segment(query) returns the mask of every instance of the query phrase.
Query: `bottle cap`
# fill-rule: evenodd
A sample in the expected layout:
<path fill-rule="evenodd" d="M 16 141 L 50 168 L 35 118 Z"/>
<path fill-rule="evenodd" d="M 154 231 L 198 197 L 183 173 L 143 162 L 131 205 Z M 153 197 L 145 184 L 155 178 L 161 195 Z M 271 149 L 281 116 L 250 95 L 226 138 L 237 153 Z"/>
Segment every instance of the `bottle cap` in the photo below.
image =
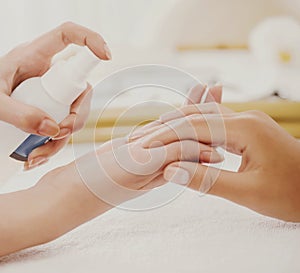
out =
<path fill-rule="evenodd" d="M 87 87 L 87 80 L 88 76 L 93 69 L 98 65 L 100 61 L 98 57 L 93 54 L 87 47 L 83 47 L 78 53 L 67 60 L 59 61 L 55 64 L 41 77 L 41 81 L 43 86 L 47 92 L 52 98 L 60 103 L 67 105 L 71 105 L 76 99 Z"/>

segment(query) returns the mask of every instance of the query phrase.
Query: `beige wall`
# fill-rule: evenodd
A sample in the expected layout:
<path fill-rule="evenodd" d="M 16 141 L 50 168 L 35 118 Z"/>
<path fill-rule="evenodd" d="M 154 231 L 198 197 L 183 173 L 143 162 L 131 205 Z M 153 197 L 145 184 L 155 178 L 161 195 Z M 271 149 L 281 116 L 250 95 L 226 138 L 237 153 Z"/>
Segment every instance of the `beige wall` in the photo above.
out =
<path fill-rule="evenodd" d="M 246 45 L 249 33 L 254 26 L 266 17 L 280 15 L 292 15 L 300 18 L 300 0 L 206 0 L 189 0 L 179 2 L 168 14 L 164 22 L 164 26 L 158 39 L 170 44 L 207 46 L 224 45 Z"/>
<path fill-rule="evenodd" d="M 121 44 L 124 49 L 131 47 L 148 47 L 152 45 L 159 47 L 173 46 L 178 43 L 194 44 L 242 43 L 246 41 L 248 32 L 254 24 L 265 16 L 288 13 L 296 15 L 300 20 L 300 0 L 42 0 L 0 0 L 0 29 L 1 39 L 0 54 L 4 52 L 18 43 L 28 40 L 66 20 L 71 20 L 90 27 L 100 32 L 118 49 Z"/>

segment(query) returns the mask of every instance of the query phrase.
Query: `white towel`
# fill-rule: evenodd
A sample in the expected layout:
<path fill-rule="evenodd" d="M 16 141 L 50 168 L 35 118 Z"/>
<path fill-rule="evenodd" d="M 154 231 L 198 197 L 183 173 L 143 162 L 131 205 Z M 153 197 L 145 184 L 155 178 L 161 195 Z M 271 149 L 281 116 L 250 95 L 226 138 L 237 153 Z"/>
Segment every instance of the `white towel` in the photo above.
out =
<path fill-rule="evenodd" d="M 299 256 L 300 252 L 300 225 L 283 222 L 258 215 L 246 209 L 217 198 L 209 197 L 201 198 L 191 191 L 187 192 L 171 204 L 158 209 L 146 212 L 130 212 L 115 209 L 81 227 L 50 244 L 33 248 L 4 258 L 0 269 L 1 273 L 21 273 L 28 272 L 32 273 L 63 272 L 81 273 L 116 272 L 160 272 L 164 273 L 201 272 L 249 272 L 296 273 L 300 272 Z"/>
<path fill-rule="evenodd" d="M 157 209 L 141 212 L 136 212 L 114 209 L 75 230 L 51 243 L 26 250 L 1 258 L 0 273 L 47 273 L 54 272 L 61 273 L 70 272 L 74 273 L 123 272 L 148 272 L 177 273 L 194 272 L 217 273 L 221 272 L 292 273 L 300 273 L 300 224 L 287 223 L 259 215 L 249 210 L 222 199 L 210 196 L 201 197 L 193 191 L 186 190 L 183 194 L 168 204 Z M 18 178 L 11 182 L 11 190 L 27 186 L 32 183 L 32 178 L 39 176 L 53 165 L 52 164 Z M 57 165 L 71 160 L 73 150 L 69 147 L 54 160 Z M 228 158 L 225 168 L 235 169 L 237 161 Z M 178 185 L 167 185 L 172 189 L 178 189 Z"/>

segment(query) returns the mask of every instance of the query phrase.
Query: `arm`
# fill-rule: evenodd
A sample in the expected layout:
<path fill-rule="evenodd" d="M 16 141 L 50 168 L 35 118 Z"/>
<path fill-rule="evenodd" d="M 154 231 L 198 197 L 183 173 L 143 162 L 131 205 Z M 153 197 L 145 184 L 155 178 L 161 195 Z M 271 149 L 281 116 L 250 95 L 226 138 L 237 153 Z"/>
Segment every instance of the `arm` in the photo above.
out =
<path fill-rule="evenodd" d="M 24 248 L 48 242 L 56 238 L 83 223 L 107 211 L 112 207 L 98 199 L 95 195 L 91 193 L 81 181 L 79 176 L 74 167 L 74 163 L 55 170 L 44 176 L 37 185 L 32 188 L 14 193 L 0 195 L 0 256 L 8 254 Z"/>
<path fill-rule="evenodd" d="M 45 175 L 35 186 L 29 189 L 13 193 L 4 194 L 0 196 L 0 256 L 8 254 L 22 249 L 51 241 L 83 223 L 101 214 L 122 202 L 129 200 L 165 183 L 162 174 L 166 165 L 179 160 L 201 161 L 201 151 L 214 153 L 213 149 L 192 141 L 187 141 L 183 143 L 173 143 L 160 148 L 145 149 L 138 143 L 127 144 L 127 139 L 116 139 L 111 143 L 107 143 L 100 147 L 96 152 L 92 152 L 67 165 L 54 170 Z M 109 188 L 107 192 L 107 185 L 112 187 L 114 191 L 117 186 L 118 193 L 122 192 L 121 199 Z M 87 170 L 88 176 L 83 175 L 83 170 Z M 95 156 L 99 163 L 95 165 Z M 182 150 L 187 151 L 183 157 Z"/>

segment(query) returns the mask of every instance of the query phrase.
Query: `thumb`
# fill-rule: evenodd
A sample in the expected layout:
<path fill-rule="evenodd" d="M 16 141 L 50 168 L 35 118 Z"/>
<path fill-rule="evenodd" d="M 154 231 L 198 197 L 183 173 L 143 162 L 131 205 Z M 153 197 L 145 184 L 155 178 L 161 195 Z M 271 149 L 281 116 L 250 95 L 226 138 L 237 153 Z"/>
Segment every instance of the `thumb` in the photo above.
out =
<path fill-rule="evenodd" d="M 244 204 L 247 199 L 251 198 L 253 191 L 252 183 L 248 183 L 244 173 L 239 173 L 227 171 L 204 165 L 194 162 L 175 162 L 168 165 L 164 170 L 164 179 L 180 185 L 185 185 L 194 190 L 219 196 L 240 204 Z"/>
<path fill-rule="evenodd" d="M 0 96 L 0 120 L 9 123 L 22 130 L 29 133 L 45 136 L 56 136 L 60 130 L 59 126 L 48 114 L 41 110 L 37 108 L 20 102 L 2 93 Z"/>

